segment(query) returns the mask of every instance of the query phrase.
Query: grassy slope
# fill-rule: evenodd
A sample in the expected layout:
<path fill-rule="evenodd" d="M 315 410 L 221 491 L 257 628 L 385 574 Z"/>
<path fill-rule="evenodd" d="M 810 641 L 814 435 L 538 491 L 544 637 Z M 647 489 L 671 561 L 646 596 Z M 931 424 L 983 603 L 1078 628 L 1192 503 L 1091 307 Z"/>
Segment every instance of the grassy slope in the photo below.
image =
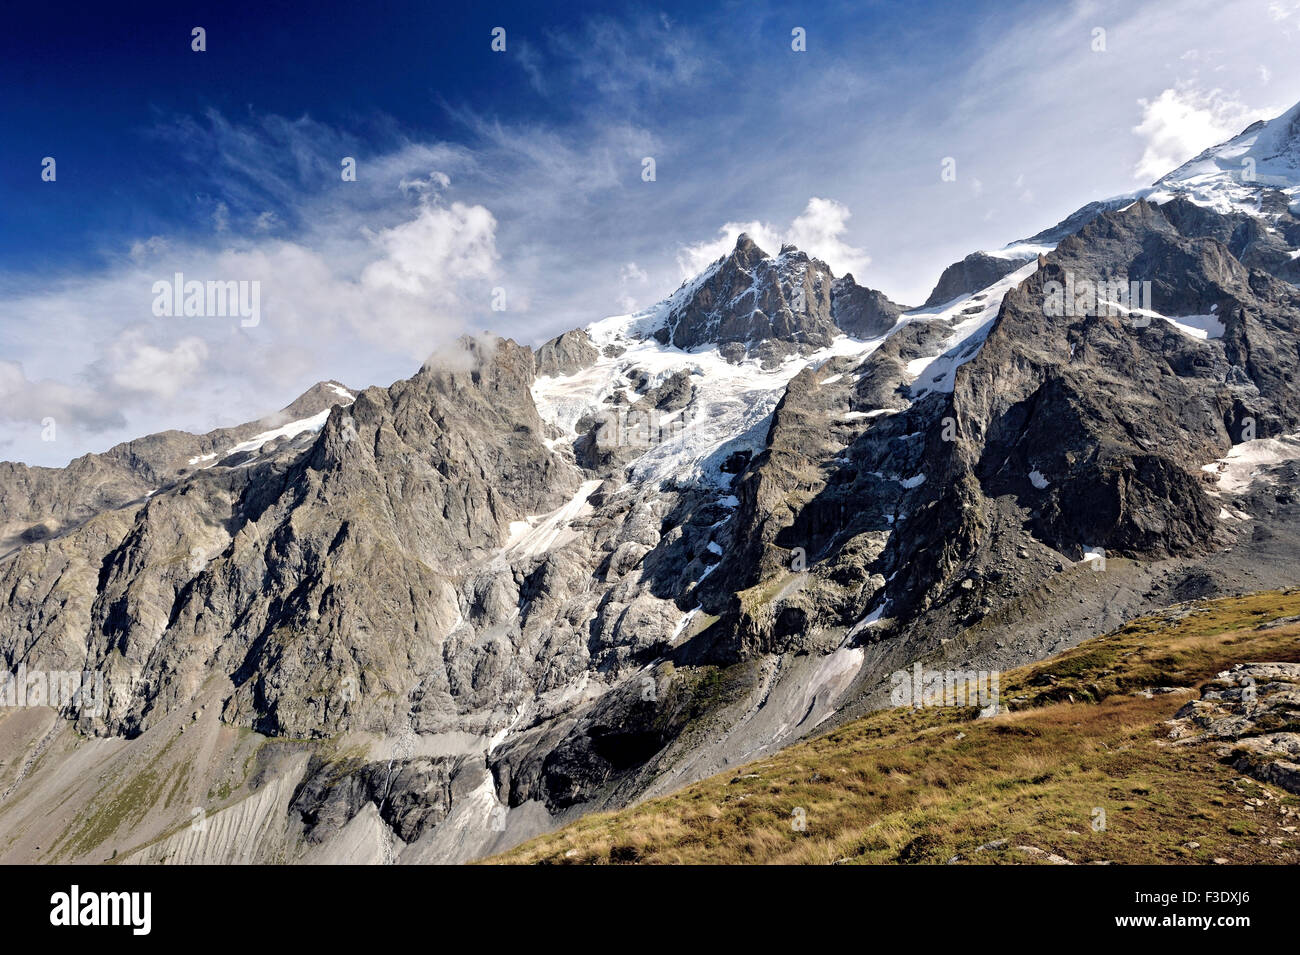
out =
<path fill-rule="evenodd" d="M 1300 836 L 1281 828 L 1300 825 L 1300 798 L 1241 776 L 1206 744 L 1173 748 L 1163 724 L 1215 673 L 1239 662 L 1300 660 L 1300 623 L 1266 624 L 1300 615 L 1300 591 L 1270 592 L 1192 605 L 1138 620 L 1049 660 L 1002 674 L 1001 698 L 1014 712 L 977 721 L 974 709 L 949 707 L 881 711 L 745 767 L 622 811 L 590 815 L 563 829 L 527 843 L 492 861 L 515 863 L 867 863 L 971 861 L 1020 862 L 1042 858 L 1015 848 L 1029 845 L 1080 863 L 1300 862 Z M 1134 691 L 1155 686 L 1188 689 L 1146 698 Z M 806 811 L 806 830 L 794 831 L 791 814 L 797 806 Z M 1096 807 L 1105 811 L 1105 831 L 1093 831 Z M 982 844 L 1006 839 L 1008 847 L 974 852 Z"/>

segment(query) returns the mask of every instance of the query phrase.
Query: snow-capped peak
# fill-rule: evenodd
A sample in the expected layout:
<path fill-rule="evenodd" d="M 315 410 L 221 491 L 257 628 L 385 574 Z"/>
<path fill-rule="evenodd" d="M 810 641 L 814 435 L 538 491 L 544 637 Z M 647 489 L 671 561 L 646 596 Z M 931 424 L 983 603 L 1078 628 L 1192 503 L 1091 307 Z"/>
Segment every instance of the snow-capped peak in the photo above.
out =
<path fill-rule="evenodd" d="M 823 347 L 832 340 L 836 331 L 831 316 L 831 287 L 834 277 L 827 266 L 791 245 L 784 246 L 776 256 L 767 254 L 742 232 L 732 252 L 707 268 L 700 278 L 679 290 L 671 299 L 664 316 L 664 324 L 653 332 L 661 342 L 688 349 L 711 343 L 748 346 L 775 340 L 802 346 Z"/>
<path fill-rule="evenodd" d="M 613 332 L 635 338 L 653 337 L 661 343 L 688 351 L 720 345 L 730 361 L 755 356 L 770 367 L 794 354 L 804 354 L 827 347 L 843 332 L 862 340 L 877 337 L 894 324 L 903 309 L 878 292 L 859 286 L 850 276 L 836 277 L 824 262 L 787 243 L 774 256 L 759 248 L 747 234 L 741 233 L 732 251 L 680 286 L 670 297 L 638 313 L 607 320 L 587 329 L 595 343 Z"/>
<path fill-rule="evenodd" d="M 1284 194 L 1293 210 L 1300 204 L 1300 102 L 1274 119 L 1254 123 L 1237 136 L 1205 151 L 1157 181 L 1146 197 L 1159 204 L 1178 194 L 1221 213 L 1242 211 L 1255 215 L 1282 212 L 1281 207 L 1271 210 L 1262 204 L 1267 192 L 1273 190 Z"/>

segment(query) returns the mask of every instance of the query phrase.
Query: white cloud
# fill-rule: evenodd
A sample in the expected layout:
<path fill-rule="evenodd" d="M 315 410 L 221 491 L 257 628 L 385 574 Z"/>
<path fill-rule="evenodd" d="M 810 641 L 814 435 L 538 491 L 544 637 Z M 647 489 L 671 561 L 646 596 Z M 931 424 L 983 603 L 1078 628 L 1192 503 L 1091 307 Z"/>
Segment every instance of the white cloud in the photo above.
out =
<path fill-rule="evenodd" d="M 0 359 L 0 404 L 10 440 L 5 444 L 12 444 L 14 437 L 36 442 L 43 420 L 53 418 L 58 429 L 74 423 L 82 423 L 83 429 L 98 430 L 125 426 L 126 420 L 115 405 L 98 399 L 91 391 L 48 378 L 28 380 L 21 363 Z"/>
<path fill-rule="evenodd" d="M 1138 103 L 1142 108 L 1142 121 L 1132 131 L 1145 141 L 1144 151 L 1134 170 L 1134 177 L 1148 182 L 1156 180 L 1208 148 L 1236 135 L 1252 122 L 1274 116 L 1278 110 L 1251 108 L 1218 89 L 1203 91 L 1183 83 L 1175 88 L 1167 88 L 1153 100 L 1139 99 Z"/>
<path fill-rule="evenodd" d="M 623 312 L 630 313 L 636 310 L 638 302 L 637 298 L 630 294 L 629 287 L 634 285 L 643 286 L 649 282 L 649 275 L 634 262 L 628 262 L 619 269 L 619 278 L 621 290 L 618 300 L 619 307 Z"/>
<path fill-rule="evenodd" d="M 437 170 L 432 170 L 426 178 L 414 177 L 401 179 L 399 183 L 399 189 L 422 200 L 431 200 L 440 195 L 451 186 L 451 180 L 447 174 Z"/>
<path fill-rule="evenodd" d="M 704 71 L 709 61 L 708 50 L 700 50 L 694 37 L 662 15 L 657 18 L 642 15 L 624 22 L 605 16 L 589 19 L 580 31 L 555 32 L 549 36 L 550 50 L 581 84 L 593 86 L 606 95 L 617 97 L 656 92 L 690 83 Z"/>
<path fill-rule="evenodd" d="M 788 234 L 791 243 L 826 262 L 838 276 L 848 272 L 862 272 L 872 261 L 864 250 L 850 246 L 843 239 L 851 213 L 847 206 L 834 200 L 812 197 L 802 214 L 794 219 Z"/>
<path fill-rule="evenodd" d="M 620 281 L 625 284 L 631 283 L 644 284 L 648 281 L 648 276 L 646 272 L 637 266 L 636 262 L 629 262 L 620 269 Z"/>
<path fill-rule="evenodd" d="M 490 274 L 497 255 L 494 243 L 495 219 L 485 207 L 453 203 L 448 209 L 431 205 L 423 207 L 415 219 L 372 235 L 374 242 L 384 252 L 383 257 L 367 266 L 362 275 L 362 283 L 377 292 L 389 288 L 406 293 L 440 298 L 452 294 L 451 284 L 461 279 L 485 277 Z"/>
<path fill-rule="evenodd" d="M 354 237 L 342 243 L 337 232 L 291 243 L 254 228 L 239 243 L 223 248 L 155 238 L 134 242 L 109 270 L 4 300 L 4 309 L 22 319 L 6 327 L 10 343 L 40 369 L 30 377 L 18 361 L 0 361 L 0 422 L 7 422 L 16 458 L 57 465 L 75 454 L 173 426 L 196 431 L 256 419 L 293 398 L 318 378 L 357 376 L 362 387 L 410 374 L 432 352 L 466 331 L 481 327 L 489 311 L 497 261 L 495 216 L 483 205 L 455 202 L 444 205 L 435 194 L 423 195 L 406 219 L 384 228 L 342 227 Z M 256 327 L 242 328 L 239 316 L 153 316 L 153 283 L 172 280 L 177 271 L 188 280 L 258 282 L 261 320 Z M 57 444 L 40 442 L 39 421 L 53 416 L 60 426 Z M 527 307 L 527 294 L 511 295 L 511 308 Z"/>
<path fill-rule="evenodd" d="M 108 381 L 121 392 L 138 392 L 156 398 L 173 398 L 183 387 L 193 387 L 208 356 L 208 345 L 197 336 L 186 336 L 169 348 L 158 346 L 146 340 L 149 331 L 142 327 L 136 327 L 111 345 L 106 358 Z"/>

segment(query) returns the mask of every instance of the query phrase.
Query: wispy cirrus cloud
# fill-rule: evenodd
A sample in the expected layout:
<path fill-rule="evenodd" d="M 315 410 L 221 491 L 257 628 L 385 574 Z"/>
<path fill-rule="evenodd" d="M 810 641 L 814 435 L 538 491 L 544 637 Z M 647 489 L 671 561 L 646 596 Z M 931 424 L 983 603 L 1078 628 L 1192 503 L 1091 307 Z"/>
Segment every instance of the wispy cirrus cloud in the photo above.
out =
<path fill-rule="evenodd" d="M 564 88 L 587 87 L 626 110 L 642 106 L 640 98 L 693 84 L 717 58 L 710 57 L 710 45 L 704 32 L 684 26 L 664 13 L 654 14 L 638 13 L 624 20 L 605 15 L 593 17 L 577 33 L 549 31 L 546 38 L 549 68 L 565 74 Z M 540 73 L 535 54 L 531 52 L 524 57 L 529 69 Z"/>

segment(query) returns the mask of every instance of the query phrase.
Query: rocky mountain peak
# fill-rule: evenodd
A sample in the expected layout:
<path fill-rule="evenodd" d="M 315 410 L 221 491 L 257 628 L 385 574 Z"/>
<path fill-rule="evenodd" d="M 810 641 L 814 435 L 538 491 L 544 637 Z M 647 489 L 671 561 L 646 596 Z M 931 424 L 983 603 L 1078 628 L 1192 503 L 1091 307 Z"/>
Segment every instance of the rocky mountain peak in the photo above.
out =
<path fill-rule="evenodd" d="M 738 235 L 731 257 L 740 259 L 744 264 L 749 265 L 768 257 L 767 253 L 759 247 L 748 233 L 743 232 Z"/>
<path fill-rule="evenodd" d="M 1273 119 L 1256 121 L 1230 140 L 1209 148 L 1160 179 L 1156 185 L 1177 183 L 1216 172 L 1233 173 L 1244 183 L 1255 181 L 1274 186 L 1296 186 L 1300 177 L 1300 102 Z"/>
<path fill-rule="evenodd" d="M 858 337 L 881 334 L 894 324 L 902 310 L 881 293 L 857 285 L 850 275 L 837 280 L 828 264 L 787 242 L 774 257 L 759 247 L 747 233 L 739 234 L 734 249 L 680 289 L 663 307 L 663 322 L 652 334 L 659 342 L 686 349 L 718 344 L 729 361 L 738 361 L 755 356 L 769 366 L 789 356 L 823 348 L 844 332 Z"/>
<path fill-rule="evenodd" d="M 1224 214 L 1241 213 L 1269 218 L 1292 215 L 1300 208 L 1300 102 L 1271 120 L 1253 123 L 1232 139 L 1206 150 L 1158 180 L 1147 192 L 1152 201 L 1162 203 L 1171 197 L 1181 195 L 1200 205 Z"/>

